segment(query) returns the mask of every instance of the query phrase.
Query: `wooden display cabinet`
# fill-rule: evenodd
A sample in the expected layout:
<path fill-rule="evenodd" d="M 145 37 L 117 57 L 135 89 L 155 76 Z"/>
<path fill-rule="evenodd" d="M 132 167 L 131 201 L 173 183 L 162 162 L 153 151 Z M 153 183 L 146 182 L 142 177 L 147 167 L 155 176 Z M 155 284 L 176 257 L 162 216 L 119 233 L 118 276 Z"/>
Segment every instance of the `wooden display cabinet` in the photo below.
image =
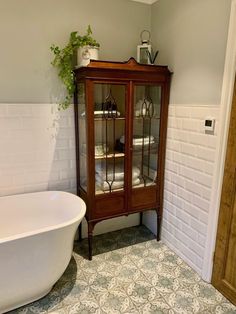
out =
<path fill-rule="evenodd" d="M 87 204 L 86 218 L 88 225 L 89 259 L 92 259 L 92 239 L 94 226 L 99 222 L 106 219 L 137 213 L 142 213 L 147 210 L 154 209 L 157 214 L 157 240 L 159 240 L 162 215 L 163 199 L 164 169 L 167 123 L 168 108 L 171 73 L 166 66 L 144 65 L 138 64 L 132 57 L 128 62 L 91 61 L 88 66 L 75 69 L 75 82 L 76 86 L 75 99 L 75 124 L 78 194 Z"/>

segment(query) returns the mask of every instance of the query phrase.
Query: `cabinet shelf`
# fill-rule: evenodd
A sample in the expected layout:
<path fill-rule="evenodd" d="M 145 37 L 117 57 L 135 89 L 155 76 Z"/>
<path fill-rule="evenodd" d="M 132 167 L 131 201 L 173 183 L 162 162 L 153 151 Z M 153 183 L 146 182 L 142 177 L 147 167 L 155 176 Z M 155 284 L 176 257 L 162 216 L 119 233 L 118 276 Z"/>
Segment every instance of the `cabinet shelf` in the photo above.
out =
<path fill-rule="evenodd" d="M 133 148 L 133 150 L 132 151 L 134 155 L 139 155 L 143 153 L 144 151 L 144 154 L 151 153 L 149 154 L 153 154 L 157 152 L 158 146 L 157 144 L 155 147 L 150 147 L 150 150 L 148 146 L 146 148 L 145 146 L 142 152 L 142 148 L 136 149 L 138 148 Z"/>
<path fill-rule="evenodd" d="M 149 145 L 151 146 L 147 145 L 149 144 L 145 145 L 133 145 L 133 146 L 131 150 L 133 154 L 138 155 L 142 154 L 143 152 L 144 154 L 151 153 L 149 154 L 157 153 L 159 143 L 153 143 Z M 124 145 L 119 147 L 120 146 L 116 144 L 117 151 L 121 153 L 124 152 Z"/>
<path fill-rule="evenodd" d="M 138 116 L 134 116 L 134 118 L 132 119 L 137 120 L 144 120 L 142 119 L 146 120 L 150 120 L 148 119 L 155 120 L 160 120 L 160 117 L 154 116 L 149 118 L 148 116 L 144 117 Z"/>
<path fill-rule="evenodd" d="M 108 122 L 113 121 L 125 121 L 125 117 L 118 117 L 114 118 L 108 117 L 110 118 L 101 117 L 97 117 L 93 119 L 95 120 L 93 121 L 110 121 Z"/>
<path fill-rule="evenodd" d="M 100 159 L 104 159 L 109 158 L 107 159 L 116 158 L 120 158 L 125 156 L 125 153 L 119 152 L 113 152 L 115 153 L 111 153 L 102 155 L 95 155 L 95 159 L 97 160 Z"/>

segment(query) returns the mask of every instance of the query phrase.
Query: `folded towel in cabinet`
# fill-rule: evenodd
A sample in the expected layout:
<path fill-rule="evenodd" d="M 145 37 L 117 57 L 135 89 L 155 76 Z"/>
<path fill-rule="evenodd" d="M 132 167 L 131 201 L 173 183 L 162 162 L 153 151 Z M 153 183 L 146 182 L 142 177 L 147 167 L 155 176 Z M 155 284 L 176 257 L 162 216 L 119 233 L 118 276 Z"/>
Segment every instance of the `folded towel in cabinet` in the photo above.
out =
<path fill-rule="evenodd" d="M 146 145 L 150 143 L 150 144 L 155 143 L 155 140 L 153 136 L 152 135 L 150 136 L 145 136 L 143 137 L 138 135 L 134 135 L 133 138 L 133 145 L 144 145 L 142 144 Z M 125 136 L 123 136 L 125 135 L 121 136 L 120 141 L 122 144 L 125 144 Z"/>
<path fill-rule="evenodd" d="M 116 164 L 115 169 L 113 169 L 113 165 L 111 164 L 110 163 L 107 167 L 107 173 L 106 170 L 106 164 L 104 163 L 99 163 L 98 165 L 97 163 L 95 170 L 98 175 L 104 180 L 113 180 L 119 181 L 124 179 L 124 165 L 122 164 Z M 132 168 L 132 177 L 133 179 L 137 178 L 140 174 L 140 170 L 138 167 L 134 166 Z M 115 170 L 115 172 L 112 171 Z M 113 176 L 114 173 L 114 178 Z"/>
<path fill-rule="evenodd" d="M 97 110 L 95 111 L 94 112 L 94 116 L 96 117 L 100 117 L 101 115 L 101 118 L 104 114 L 106 116 L 110 115 L 120 117 L 120 112 L 115 110 L 107 111 L 109 110 Z M 81 115 L 83 117 L 87 114 L 84 112 L 82 112 Z"/>
<path fill-rule="evenodd" d="M 144 158 L 144 165 L 148 166 L 153 169 L 156 170 L 157 166 L 158 156 L 159 155 L 151 153 L 149 156 L 145 155 Z"/>
<path fill-rule="evenodd" d="M 154 141 L 150 141 L 144 140 L 146 141 L 137 142 L 133 143 L 133 150 L 138 151 L 142 150 L 143 148 L 146 152 L 149 148 L 149 144 L 151 149 L 157 148 L 157 143 Z M 116 142 L 115 149 L 120 152 L 125 152 L 125 144 L 120 142 L 120 140 L 116 140 Z"/>
<path fill-rule="evenodd" d="M 147 166 L 143 166 L 143 175 L 144 175 L 149 178 L 153 181 L 155 181 L 157 177 L 157 171 L 149 167 L 149 169 Z"/>
<path fill-rule="evenodd" d="M 96 175 L 96 184 L 97 188 L 99 188 L 105 191 L 110 189 L 111 187 L 111 190 L 122 188 L 124 187 L 124 181 L 115 181 L 109 180 L 108 182 L 103 180 L 102 179 L 102 178 Z M 140 179 L 138 178 L 134 179 L 133 178 L 132 183 L 133 185 L 137 185 L 140 184 Z"/>

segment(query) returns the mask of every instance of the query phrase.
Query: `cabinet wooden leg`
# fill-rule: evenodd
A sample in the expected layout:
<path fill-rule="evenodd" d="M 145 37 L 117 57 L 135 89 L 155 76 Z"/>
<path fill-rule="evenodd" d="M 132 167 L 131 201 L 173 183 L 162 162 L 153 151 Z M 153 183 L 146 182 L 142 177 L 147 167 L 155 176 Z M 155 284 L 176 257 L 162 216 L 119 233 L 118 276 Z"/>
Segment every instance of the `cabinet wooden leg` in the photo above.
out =
<path fill-rule="evenodd" d="M 88 251 L 89 255 L 88 257 L 90 261 L 91 259 L 92 261 L 92 248 L 93 232 L 94 227 L 93 223 L 88 223 L 88 239 L 89 253 Z"/>
<path fill-rule="evenodd" d="M 78 228 L 78 238 L 80 242 L 82 239 L 82 222 L 81 222 Z"/>
<path fill-rule="evenodd" d="M 140 212 L 140 227 L 143 223 L 143 212 Z"/>
<path fill-rule="evenodd" d="M 88 236 L 89 251 L 89 257 L 88 255 L 90 261 L 91 259 L 92 261 L 92 237 L 93 237 L 90 233 Z"/>
<path fill-rule="evenodd" d="M 161 216 L 159 212 L 159 209 L 157 212 L 157 241 L 161 240 L 160 239 L 160 235 L 161 221 Z"/>

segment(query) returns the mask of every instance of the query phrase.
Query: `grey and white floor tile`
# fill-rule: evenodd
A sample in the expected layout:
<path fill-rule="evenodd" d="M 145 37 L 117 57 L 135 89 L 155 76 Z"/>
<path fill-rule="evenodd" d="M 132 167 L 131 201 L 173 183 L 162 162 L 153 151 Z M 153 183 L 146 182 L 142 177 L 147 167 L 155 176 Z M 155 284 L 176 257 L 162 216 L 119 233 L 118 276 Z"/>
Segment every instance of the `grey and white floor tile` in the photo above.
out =
<path fill-rule="evenodd" d="M 193 313 L 206 314 L 236 314 L 236 308 L 211 285 L 202 281 L 198 274 L 194 271 L 181 259 L 160 241 L 156 241 L 154 235 L 146 228 L 142 226 L 129 228 L 94 237 L 94 254 L 92 262 L 87 259 L 88 245 L 86 240 L 76 243 L 71 261 L 63 275 L 47 296 L 37 301 L 13 311 L 9 312 L 9 314 L 84 314 L 90 313 L 101 314 L 137 313 L 152 314 L 189 314 Z"/>

